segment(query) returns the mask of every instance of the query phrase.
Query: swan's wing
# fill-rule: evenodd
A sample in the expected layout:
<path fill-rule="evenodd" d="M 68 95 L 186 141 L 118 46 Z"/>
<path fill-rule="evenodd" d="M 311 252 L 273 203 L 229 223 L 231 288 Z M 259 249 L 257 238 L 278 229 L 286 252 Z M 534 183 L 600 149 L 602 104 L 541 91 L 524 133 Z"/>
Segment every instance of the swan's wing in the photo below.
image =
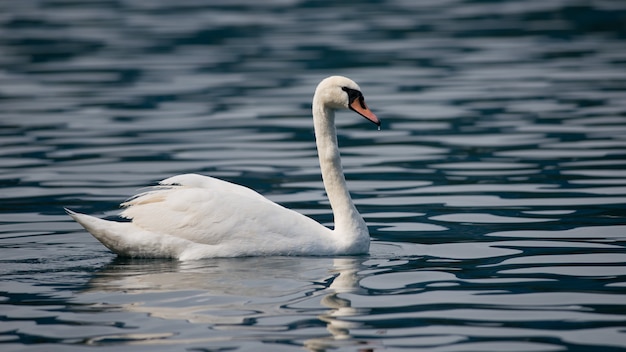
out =
<path fill-rule="evenodd" d="M 162 181 L 160 186 L 139 195 L 122 204 L 126 208 L 121 215 L 132 220 L 133 224 L 142 229 L 149 232 L 179 237 L 197 243 L 209 245 L 218 245 L 224 248 L 231 246 L 240 250 L 247 248 L 262 247 L 274 248 L 279 253 L 299 242 L 303 247 L 307 247 L 307 238 L 331 231 L 309 218 L 272 202 L 251 189 L 210 177 L 193 174 L 186 174 L 172 177 Z"/>

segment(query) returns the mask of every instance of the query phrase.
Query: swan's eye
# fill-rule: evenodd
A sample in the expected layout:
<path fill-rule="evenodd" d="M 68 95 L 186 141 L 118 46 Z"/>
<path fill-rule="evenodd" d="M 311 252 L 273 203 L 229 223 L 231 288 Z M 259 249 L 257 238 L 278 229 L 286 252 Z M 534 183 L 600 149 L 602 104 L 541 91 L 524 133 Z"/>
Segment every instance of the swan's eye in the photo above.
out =
<path fill-rule="evenodd" d="M 348 95 L 349 104 L 351 104 L 353 103 L 355 99 L 359 98 L 361 105 L 363 105 L 362 100 L 362 94 L 360 91 L 346 87 L 342 87 L 342 90 L 346 92 Z"/>

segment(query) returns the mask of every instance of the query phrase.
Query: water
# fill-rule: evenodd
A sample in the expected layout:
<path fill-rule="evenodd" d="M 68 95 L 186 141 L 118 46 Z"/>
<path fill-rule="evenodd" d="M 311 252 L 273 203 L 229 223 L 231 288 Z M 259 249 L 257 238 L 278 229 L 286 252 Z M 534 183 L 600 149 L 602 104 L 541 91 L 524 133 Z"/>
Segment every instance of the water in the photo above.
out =
<path fill-rule="evenodd" d="M 620 351 L 626 349 L 626 251 L 626 6 L 623 1 L 568 2 L 556 0 L 528 1 L 367 1 L 345 4 L 308 1 L 91 1 L 20 0 L 0 2 L 0 174 L 2 209 L 0 216 L 0 344 L 2 351 L 74 351 L 79 350 L 186 351 Z M 370 228 L 373 241 L 370 255 L 344 258 L 238 258 L 184 262 L 118 259 L 67 217 L 61 207 L 115 219 L 118 204 L 143 187 L 175 174 L 195 171 L 249 186 L 272 199 L 332 226 L 332 219 L 320 180 L 310 121 L 310 102 L 316 82 L 331 74 L 347 75 L 360 83 L 370 107 L 384 122 L 381 130 L 348 112 L 339 115 L 339 138 L 349 187 Z"/>

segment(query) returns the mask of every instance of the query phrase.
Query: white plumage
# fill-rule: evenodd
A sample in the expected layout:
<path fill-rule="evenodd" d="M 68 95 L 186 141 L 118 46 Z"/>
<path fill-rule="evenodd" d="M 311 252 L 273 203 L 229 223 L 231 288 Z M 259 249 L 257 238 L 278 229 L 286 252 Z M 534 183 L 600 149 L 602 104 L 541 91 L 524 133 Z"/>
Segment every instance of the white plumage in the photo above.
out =
<path fill-rule="evenodd" d="M 120 216 L 133 220 L 129 222 L 109 221 L 67 210 L 68 214 L 108 248 L 121 256 L 153 258 L 172 258 L 187 260 L 214 257 L 289 255 L 340 255 L 368 253 L 370 240 L 366 224 L 356 209 L 347 190 L 339 155 L 334 120 L 334 110 L 350 108 L 380 126 L 379 120 L 366 106 L 358 85 L 348 78 L 337 76 L 325 78 L 318 86 L 313 99 L 313 119 L 323 181 L 334 215 L 335 229 L 331 230 L 308 217 L 277 204 L 248 188 L 211 177 L 194 174 L 178 175 L 161 181 L 159 186 L 138 195 L 122 204 L 125 209 Z"/>

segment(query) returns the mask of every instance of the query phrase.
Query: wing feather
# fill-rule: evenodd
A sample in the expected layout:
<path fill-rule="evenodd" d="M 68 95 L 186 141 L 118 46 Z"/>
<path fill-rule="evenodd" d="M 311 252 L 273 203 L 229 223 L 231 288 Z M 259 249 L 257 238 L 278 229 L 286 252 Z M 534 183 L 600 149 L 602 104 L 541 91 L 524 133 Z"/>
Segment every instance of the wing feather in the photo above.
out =
<path fill-rule="evenodd" d="M 308 217 L 274 203 L 249 188 L 210 177 L 193 174 L 186 174 L 172 177 L 160 182 L 159 186 L 134 197 L 122 204 L 126 208 L 120 216 L 132 219 L 133 224 L 144 230 L 154 233 L 175 236 L 198 243 L 226 245 L 230 243 L 240 247 L 245 247 L 247 243 L 259 243 L 251 238 L 261 236 L 269 241 L 288 242 L 290 238 L 300 235 L 304 232 L 324 233 L 330 231 Z M 279 248 L 280 244 L 272 243 Z"/>

